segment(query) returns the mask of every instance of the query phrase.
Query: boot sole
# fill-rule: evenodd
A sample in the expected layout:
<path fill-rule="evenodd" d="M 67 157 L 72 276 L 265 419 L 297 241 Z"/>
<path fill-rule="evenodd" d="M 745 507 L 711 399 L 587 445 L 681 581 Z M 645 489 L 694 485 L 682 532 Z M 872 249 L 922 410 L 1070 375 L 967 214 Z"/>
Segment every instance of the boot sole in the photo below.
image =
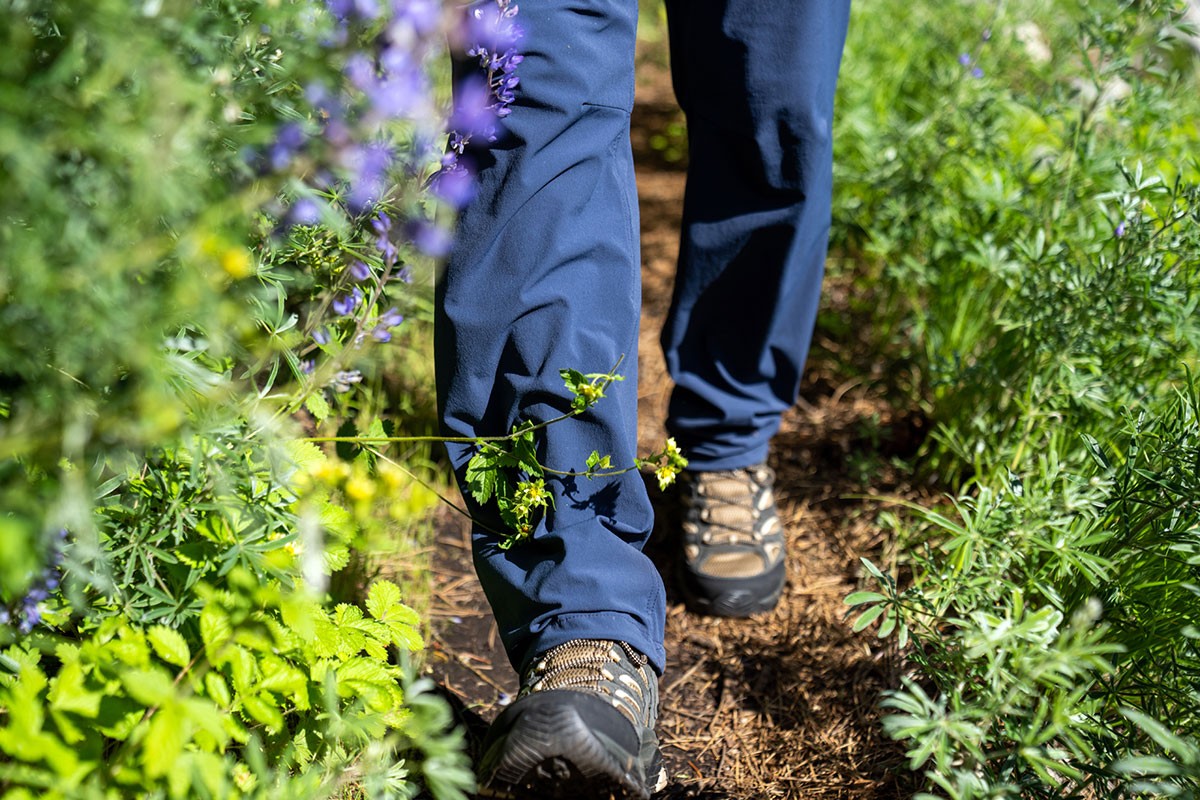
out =
<path fill-rule="evenodd" d="M 656 735 L 646 727 L 639 732 L 640 752 L 633 753 L 609 736 L 587 725 L 573 705 L 549 698 L 544 702 L 529 702 L 543 697 L 534 696 L 526 699 L 521 712 L 512 719 L 498 718 L 496 724 L 502 731 L 490 745 L 485 742 L 485 752 L 481 760 L 479 796 L 493 798 L 550 798 L 560 800 L 646 800 L 667 784 Z"/>
<path fill-rule="evenodd" d="M 704 615 L 737 618 L 742 618 L 771 611 L 777 606 L 786 582 L 786 565 L 782 560 L 770 571 L 753 579 L 737 579 L 738 585 L 710 593 L 698 584 L 701 579 L 715 585 L 720 580 L 706 576 L 700 577 L 688 570 L 686 564 L 680 564 L 678 570 L 678 583 L 687 604 L 696 612 Z"/>

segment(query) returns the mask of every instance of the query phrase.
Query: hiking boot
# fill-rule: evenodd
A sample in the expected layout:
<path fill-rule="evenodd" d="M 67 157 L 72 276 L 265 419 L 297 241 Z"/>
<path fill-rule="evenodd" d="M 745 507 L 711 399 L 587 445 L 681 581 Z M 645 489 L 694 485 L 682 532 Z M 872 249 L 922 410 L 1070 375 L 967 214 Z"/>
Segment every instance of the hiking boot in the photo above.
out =
<path fill-rule="evenodd" d="M 646 800 L 667 783 L 655 730 L 658 696 L 657 678 L 646 657 L 624 642 L 578 639 L 559 645 L 540 655 L 524 677 L 518 698 L 494 721 L 482 744 L 479 771 L 480 796 L 504 798 L 570 798 L 574 800 Z"/>
<path fill-rule="evenodd" d="M 684 560 L 680 565 L 680 582 L 685 598 L 697 611 L 718 616 L 743 617 L 773 609 L 781 594 L 786 578 L 784 530 L 778 515 L 773 494 L 774 472 L 764 463 L 746 468 L 716 471 L 682 471 L 678 479 Z"/>

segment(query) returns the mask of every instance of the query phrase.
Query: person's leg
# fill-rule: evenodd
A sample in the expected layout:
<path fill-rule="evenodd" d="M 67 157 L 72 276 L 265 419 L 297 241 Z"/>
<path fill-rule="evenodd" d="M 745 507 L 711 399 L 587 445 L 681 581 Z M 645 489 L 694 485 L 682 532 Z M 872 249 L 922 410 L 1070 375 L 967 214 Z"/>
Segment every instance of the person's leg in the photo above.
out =
<path fill-rule="evenodd" d="M 697 610 L 724 616 L 744 616 L 772 609 L 777 603 L 786 581 L 785 537 L 773 496 L 774 473 L 765 465 L 769 440 L 797 395 L 819 301 L 831 210 L 832 155 L 831 128 L 835 84 L 848 22 L 849 0 L 803 0 L 782 4 L 768 0 L 667 0 L 675 91 L 688 120 L 689 165 L 675 294 L 661 340 L 674 384 L 666 426 L 691 462 L 679 481 L 683 558 L 680 562 L 681 590 Z"/>
<path fill-rule="evenodd" d="M 438 396 L 445 434 L 455 437 L 508 434 L 516 420 L 546 421 L 571 408 L 559 371 L 562 367 L 603 373 L 625 356 L 620 369 L 625 375 L 591 411 L 540 431 L 539 458 L 555 470 L 582 470 L 591 450 L 613 455 L 613 463 L 631 463 L 636 453 L 636 354 L 640 296 L 636 194 L 628 132 L 632 101 L 636 6 L 634 0 L 524 0 L 517 18 L 525 30 L 516 98 L 500 139 L 475 156 L 480 162 L 477 194 L 459 218 L 455 244 L 437 291 L 436 343 Z M 502 551 L 495 535 L 479 525 L 473 531 L 476 567 L 513 665 L 522 672 L 535 654 L 575 638 L 621 639 L 647 655 L 660 672 L 663 664 L 664 593 L 659 575 L 641 549 L 652 527 L 652 512 L 637 472 L 595 481 L 549 476 L 555 502 L 529 540 Z M 454 444 L 449 448 L 459 479 L 474 447 Z M 491 511 L 473 506 L 471 511 L 494 528 L 502 526 Z"/>
<path fill-rule="evenodd" d="M 673 303 L 661 340 L 674 384 L 667 426 L 696 470 L 726 470 L 761 463 L 783 412 L 795 402 L 818 306 L 831 212 L 832 155 L 831 126 L 835 85 L 848 22 L 849 0 L 667 0 L 675 94 L 688 119 L 689 163 L 679 264 Z"/>
<path fill-rule="evenodd" d="M 479 159 L 478 194 L 460 216 L 453 250 L 437 288 L 436 351 L 440 412 L 446 436 L 506 435 L 517 420 L 543 422 L 571 410 L 559 369 L 604 373 L 619 361 L 624 376 L 591 411 L 538 431 L 538 458 L 552 470 L 581 471 L 593 449 L 612 456 L 614 464 L 632 464 L 636 451 L 636 374 L 640 289 L 636 192 L 629 138 L 636 18 L 636 0 L 521 0 L 519 20 L 524 29 L 519 88 L 500 140 L 470 155 Z M 622 476 L 595 480 L 548 475 L 554 503 L 528 538 L 503 551 L 493 530 L 503 527 L 495 511 L 471 502 L 475 565 L 513 666 L 522 674 L 522 694 L 494 722 L 480 748 L 480 793 L 486 796 L 646 797 L 665 780 L 653 727 L 657 713 L 657 677 L 664 665 L 665 596 L 661 578 L 642 550 L 652 526 L 652 512 L 641 477 L 633 470 Z M 449 449 L 460 483 L 474 447 L 452 444 Z"/>

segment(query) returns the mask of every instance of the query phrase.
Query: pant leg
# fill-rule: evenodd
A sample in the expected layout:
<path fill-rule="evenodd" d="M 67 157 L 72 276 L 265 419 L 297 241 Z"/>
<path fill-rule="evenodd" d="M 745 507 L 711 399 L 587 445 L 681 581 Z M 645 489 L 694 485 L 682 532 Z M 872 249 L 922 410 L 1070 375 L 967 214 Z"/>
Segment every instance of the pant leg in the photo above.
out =
<path fill-rule="evenodd" d="M 831 213 L 832 156 L 831 125 L 835 86 L 848 22 L 849 0 L 667 0 L 673 76 L 677 98 L 687 115 L 690 155 L 676 288 L 662 340 L 668 368 L 676 384 L 670 401 L 667 427 L 696 468 L 721 470 L 761 462 L 783 412 L 795 402 L 818 306 Z"/>
<path fill-rule="evenodd" d="M 613 464 L 630 465 L 636 453 L 636 375 L 640 288 L 636 191 L 629 137 L 629 115 L 633 104 L 636 0 L 521 0 L 518 20 L 524 28 L 518 93 L 501 139 L 479 154 L 478 193 L 460 217 L 454 248 L 437 288 L 435 343 L 439 403 L 444 432 L 455 437 L 507 434 L 517 419 L 544 421 L 569 410 L 570 399 L 557 372 L 564 367 L 603 373 L 625 355 L 620 371 L 625 375 L 590 412 L 540 431 L 539 456 L 544 464 L 559 470 L 582 470 L 591 450 L 613 455 Z M 549 478 L 555 501 L 529 541 L 501 551 L 495 535 L 477 524 L 473 532 L 475 565 L 512 663 L 520 672 L 539 651 L 578 637 L 624 639 L 639 650 L 662 672 L 665 601 L 662 580 L 642 549 L 652 527 L 652 510 L 636 470 L 616 479 Z M 454 444 L 448 448 L 459 479 L 473 448 Z M 497 529 L 497 516 L 467 500 L 475 516 Z"/>

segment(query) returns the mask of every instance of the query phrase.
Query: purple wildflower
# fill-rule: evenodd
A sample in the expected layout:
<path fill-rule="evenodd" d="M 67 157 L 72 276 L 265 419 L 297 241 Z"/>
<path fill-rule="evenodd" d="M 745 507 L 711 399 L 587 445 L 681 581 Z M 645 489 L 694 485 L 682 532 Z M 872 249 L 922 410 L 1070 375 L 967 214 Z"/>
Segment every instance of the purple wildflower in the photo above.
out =
<path fill-rule="evenodd" d="M 346 20 L 352 18 L 358 18 L 368 20 L 378 18 L 380 11 L 377 0 L 327 0 L 327 4 L 331 12 L 340 20 Z"/>
<path fill-rule="evenodd" d="M 315 361 L 311 359 L 307 359 L 300 362 L 300 367 L 302 374 L 311 375 L 315 370 Z"/>
<path fill-rule="evenodd" d="M 324 326 L 322 326 L 313 331 L 312 336 L 313 340 L 319 345 L 324 345 L 329 343 L 330 339 L 330 335 L 328 329 Z"/>
<path fill-rule="evenodd" d="M 362 301 L 363 295 L 360 288 L 355 287 L 351 293 L 338 295 L 332 302 L 331 306 L 335 313 L 344 316 L 348 315 L 354 311 Z"/>
<path fill-rule="evenodd" d="M 355 281 L 366 281 L 372 274 L 369 266 L 363 262 L 357 260 L 350 265 L 349 270 L 350 274 Z"/>
<path fill-rule="evenodd" d="M 959 64 L 965 67 L 970 65 L 972 61 L 970 54 L 966 52 L 963 52 L 959 55 L 958 60 Z"/>
<path fill-rule="evenodd" d="M 304 145 L 307 137 L 303 130 L 296 123 L 287 123 L 280 128 L 274 142 L 267 148 L 267 160 L 272 170 L 279 171 L 285 170 L 295 155 Z"/>
<path fill-rule="evenodd" d="M 980 79 L 984 77 L 984 71 L 980 67 L 976 66 L 971 73 L 973 78 Z"/>
<path fill-rule="evenodd" d="M 392 6 L 395 17 L 394 23 L 406 23 L 411 25 L 418 35 L 424 35 L 434 30 L 441 18 L 441 9 L 439 4 L 433 0 L 393 0 Z"/>
<path fill-rule="evenodd" d="M 390 341 L 392 337 L 391 333 L 383 326 L 376 326 L 372 331 L 372 335 L 375 340 L 380 343 L 386 343 Z"/>
<path fill-rule="evenodd" d="M 453 241 L 451 234 L 445 229 L 440 226 L 424 221 L 418 221 L 411 227 L 411 234 L 412 240 L 417 249 L 426 255 L 435 258 L 441 258 L 447 255 L 450 251 Z"/>
<path fill-rule="evenodd" d="M 1121 220 L 1117 225 L 1114 231 L 1114 236 L 1118 238 L 1122 237 L 1126 234 L 1127 230 L 1127 224 L 1125 220 Z"/>
<path fill-rule="evenodd" d="M 287 214 L 284 221 L 286 225 L 300 225 L 309 226 L 317 224 L 321 217 L 321 208 L 313 199 L 307 198 L 302 198 L 292 205 Z"/>
<path fill-rule="evenodd" d="M 474 184 L 471 173 L 460 161 L 455 160 L 438 171 L 430 182 L 430 189 L 435 196 L 457 209 L 462 209 L 469 203 L 474 194 Z"/>
<path fill-rule="evenodd" d="M 385 328 L 395 327 L 403 322 L 403 317 L 394 306 L 378 318 L 378 324 Z"/>

